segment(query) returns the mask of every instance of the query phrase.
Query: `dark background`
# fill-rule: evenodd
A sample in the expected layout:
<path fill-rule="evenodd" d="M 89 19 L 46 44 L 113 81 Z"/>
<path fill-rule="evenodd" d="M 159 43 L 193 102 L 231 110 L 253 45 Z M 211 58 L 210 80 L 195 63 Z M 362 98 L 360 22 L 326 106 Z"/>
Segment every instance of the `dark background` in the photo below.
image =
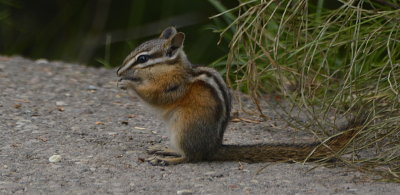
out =
<path fill-rule="evenodd" d="M 33 59 L 44 58 L 51 60 L 60 60 L 94 66 L 116 67 L 120 65 L 125 56 L 142 41 L 157 36 L 166 26 L 174 25 L 186 34 L 185 50 L 193 63 L 207 65 L 228 52 L 227 43 L 223 41 L 218 45 L 219 34 L 213 31 L 224 22 L 222 19 L 212 20 L 208 18 L 220 12 L 211 1 L 201 0 L 77 0 L 66 1 L 62 0 L 0 0 L 0 55 L 19 55 Z M 237 1 L 224 0 L 219 2 L 226 8 L 231 8 L 237 5 Z"/>

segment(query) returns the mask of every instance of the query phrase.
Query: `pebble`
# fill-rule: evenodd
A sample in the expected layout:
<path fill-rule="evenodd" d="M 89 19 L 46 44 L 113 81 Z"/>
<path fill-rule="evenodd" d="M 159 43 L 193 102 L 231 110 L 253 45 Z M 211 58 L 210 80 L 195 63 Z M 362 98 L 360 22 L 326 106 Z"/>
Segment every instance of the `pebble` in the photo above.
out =
<path fill-rule="evenodd" d="M 68 104 L 63 101 L 56 101 L 55 105 L 56 103 L 56 106 L 67 106 Z"/>
<path fill-rule="evenodd" d="M 193 191 L 186 189 L 182 190 L 178 190 L 177 193 L 179 195 L 189 195 L 193 194 Z"/>
<path fill-rule="evenodd" d="M 211 171 L 209 172 L 204 173 L 204 175 L 209 176 L 215 175 L 217 173 L 213 171 Z"/>
<path fill-rule="evenodd" d="M 53 155 L 49 158 L 49 162 L 53 163 L 60 162 L 62 159 L 61 155 Z"/>
<path fill-rule="evenodd" d="M 35 62 L 35 63 L 40 64 L 47 64 L 50 62 L 46 59 L 37 59 Z"/>
<path fill-rule="evenodd" d="M 97 87 L 93 85 L 90 85 L 86 88 L 89 90 L 97 90 L 98 88 Z"/>

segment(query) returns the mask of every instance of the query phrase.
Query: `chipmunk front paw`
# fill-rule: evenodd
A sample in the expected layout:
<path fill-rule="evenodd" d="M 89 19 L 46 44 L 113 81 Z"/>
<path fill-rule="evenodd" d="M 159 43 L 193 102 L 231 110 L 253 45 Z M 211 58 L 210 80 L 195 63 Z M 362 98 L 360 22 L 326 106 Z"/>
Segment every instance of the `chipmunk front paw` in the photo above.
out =
<path fill-rule="evenodd" d="M 119 79 L 117 83 L 117 87 L 123 90 L 127 90 L 128 82 L 127 80 L 123 80 L 122 78 L 120 79 Z"/>

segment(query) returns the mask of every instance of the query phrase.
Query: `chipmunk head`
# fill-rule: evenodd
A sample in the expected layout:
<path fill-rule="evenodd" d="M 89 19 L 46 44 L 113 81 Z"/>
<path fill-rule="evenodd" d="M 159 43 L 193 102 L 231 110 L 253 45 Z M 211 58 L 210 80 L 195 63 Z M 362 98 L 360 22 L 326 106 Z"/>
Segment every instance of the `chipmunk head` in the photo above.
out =
<path fill-rule="evenodd" d="M 186 56 L 183 50 L 183 46 L 185 34 L 177 31 L 174 27 L 167 27 L 161 34 L 159 38 L 150 40 L 145 42 L 140 45 L 129 54 L 124 61 L 121 67 L 117 71 L 117 75 L 120 76 L 132 69 L 140 69 L 157 65 L 162 64 L 168 64 L 173 65 L 177 64 L 190 66 L 190 63 L 187 62 Z"/>

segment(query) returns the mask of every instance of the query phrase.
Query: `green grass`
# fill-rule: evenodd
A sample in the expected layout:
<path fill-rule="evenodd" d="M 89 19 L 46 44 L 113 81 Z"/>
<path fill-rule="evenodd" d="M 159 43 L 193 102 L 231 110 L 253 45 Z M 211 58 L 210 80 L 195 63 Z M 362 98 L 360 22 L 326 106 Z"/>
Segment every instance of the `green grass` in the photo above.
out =
<path fill-rule="evenodd" d="M 374 1 L 362 0 L 324 1 L 290 0 L 274 1 L 258 0 L 240 1 L 240 5 L 232 9 L 228 10 L 210 0 L 221 12 L 213 18 L 216 22 L 215 31 L 221 33 L 221 41 L 229 42 L 230 51 L 228 55 L 218 60 L 213 64 L 220 69 L 222 64 L 227 64 L 223 69 L 227 74 L 228 83 L 234 88 L 247 92 L 257 101 L 266 93 L 279 95 L 293 103 L 293 107 L 299 108 L 304 111 L 302 121 L 288 109 L 284 117 L 290 118 L 290 124 L 299 129 L 306 129 L 318 135 L 332 135 L 332 129 L 338 129 L 338 122 L 344 118 L 353 118 L 361 115 L 368 120 L 363 129 L 343 153 L 351 154 L 351 158 L 341 161 L 359 169 L 381 174 L 384 180 L 400 182 L 400 48 L 400 10 L 395 6 L 400 4 L 399 0 Z"/>

